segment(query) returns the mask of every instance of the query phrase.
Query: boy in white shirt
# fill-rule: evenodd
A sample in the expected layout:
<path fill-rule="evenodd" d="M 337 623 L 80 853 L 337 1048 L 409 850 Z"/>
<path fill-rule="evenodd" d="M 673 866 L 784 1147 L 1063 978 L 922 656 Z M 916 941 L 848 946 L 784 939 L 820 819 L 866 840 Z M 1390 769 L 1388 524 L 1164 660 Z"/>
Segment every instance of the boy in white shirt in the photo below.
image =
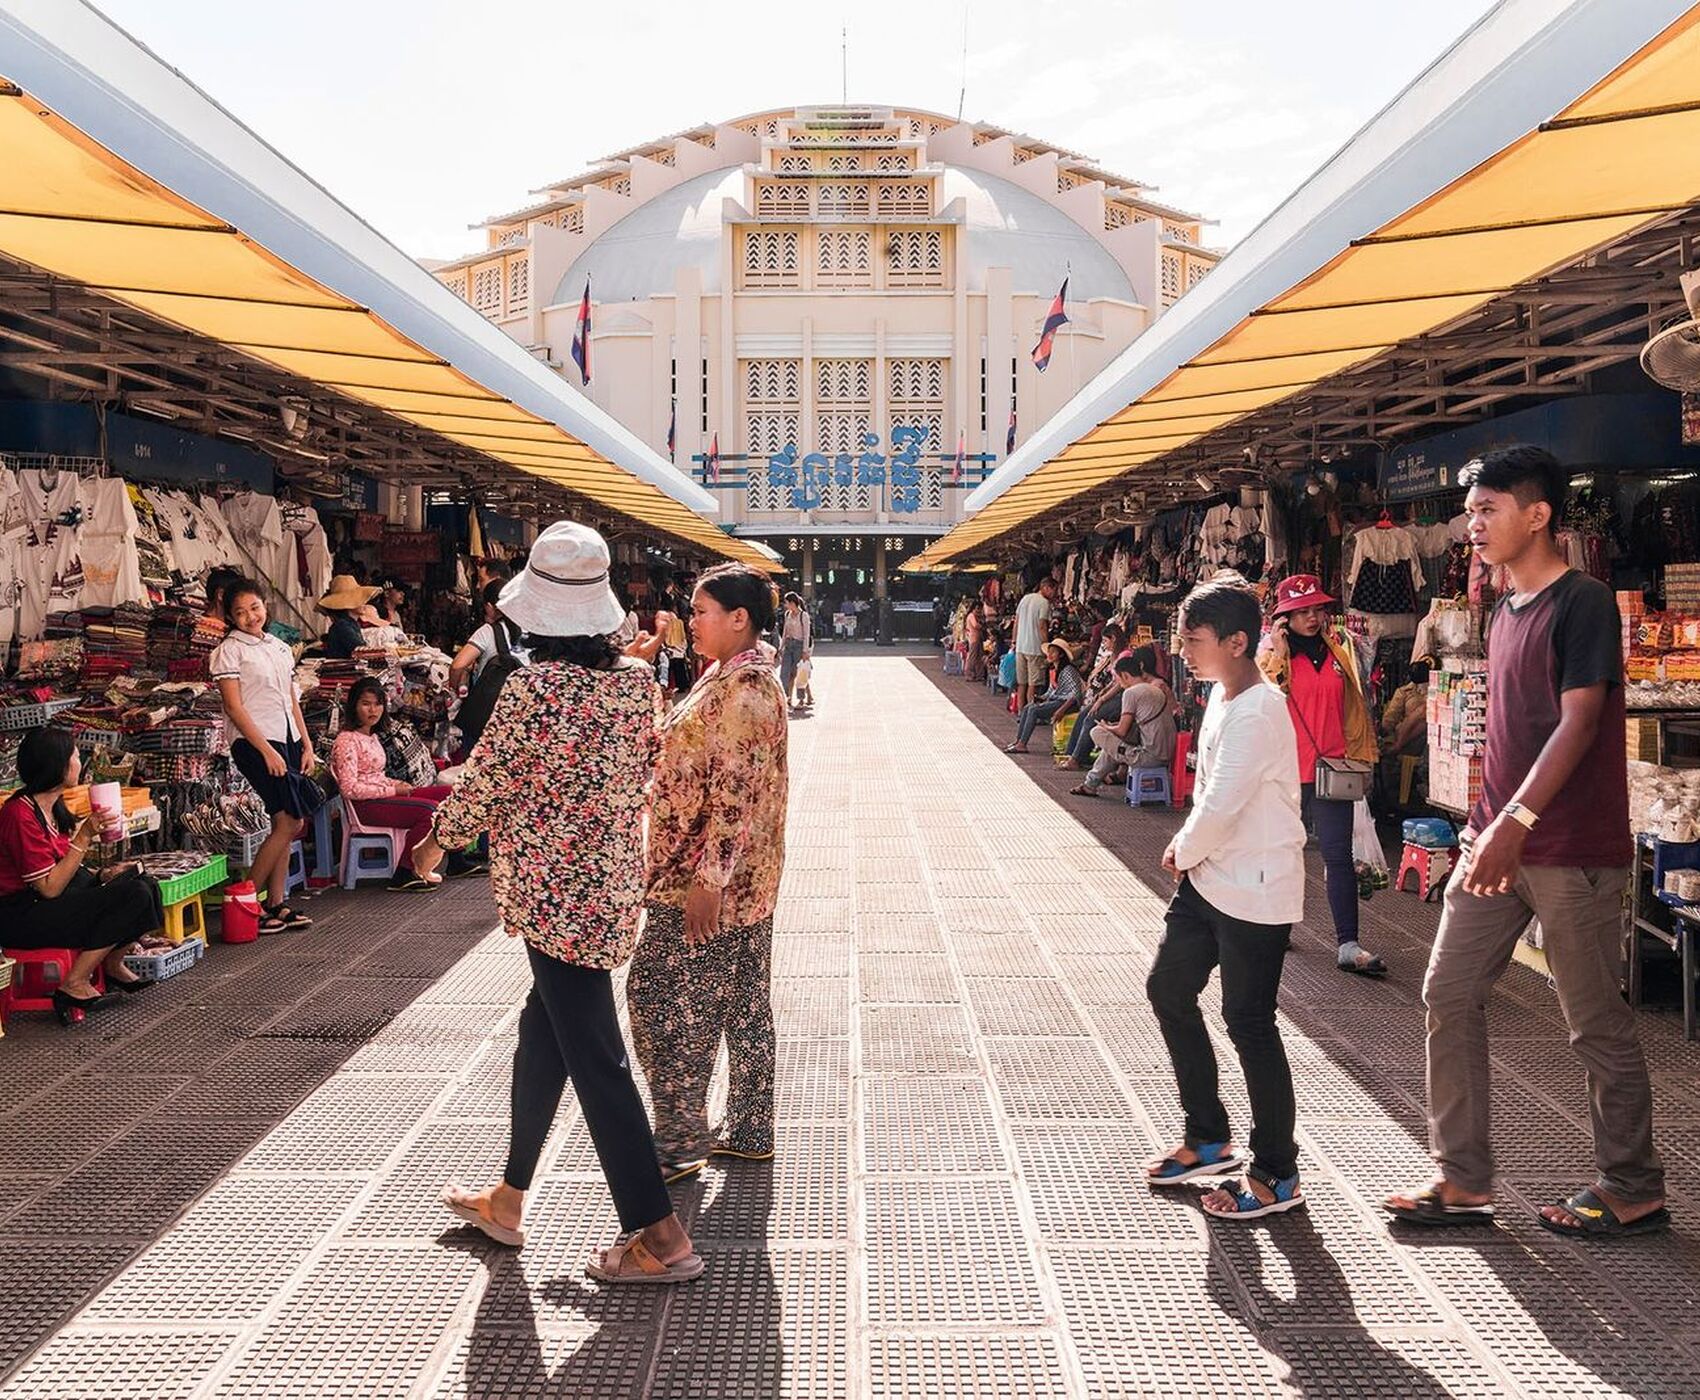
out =
<path fill-rule="evenodd" d="M 1244 1181 L 1209 1192 L 1201 1202 L 1209 1215 L 1244 1221 L 1304 1206 L 1296 1165 L 1295 1104 L 1291 1073 L 1276 1022 L 1277 995 L 1290 927 L 1303 915 L 1304 843 L 1295 734 L 1283 694 L 1264 679 L 1254 659 L 1262 618 L 1256 593 L 1238 577 L 1219 578 L 1191 592 L 1179 612 L 1182 656 L 1194 676 L 1214 683 L 1201 725 L 1193 811 L 1164 854 L 1163 865 L 1179 883 L 1146 987 L 1173 1063 L 1186 1120 L 1183 1144 L 1148 1168 L 1146 1181 L 1155 1188 L 1230 1174 L 1242 1165 L 1218 1091 L 1216 1057 L 1197 1001 L 1214 968 L 1220 965 L 1224 1017 L 1245 1076 L 1253 1115 L 1252 1158 Z"/>

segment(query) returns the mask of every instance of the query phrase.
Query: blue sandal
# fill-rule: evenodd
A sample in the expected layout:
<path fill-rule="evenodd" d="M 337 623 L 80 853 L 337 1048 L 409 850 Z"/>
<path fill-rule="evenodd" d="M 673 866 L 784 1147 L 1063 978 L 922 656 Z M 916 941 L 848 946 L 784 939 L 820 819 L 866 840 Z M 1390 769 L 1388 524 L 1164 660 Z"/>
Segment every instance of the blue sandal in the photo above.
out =
<path fill-rule="evenodd" d="M 1307 1203 L 1299 1190 L 1299 1179 L 1297 1174 L 1280 1180 L 1254 1166 L 1247 1169 L 1247 1183 L 1227 1185 L 1220 1188 L 1233 1199 L 1233 1210 L 1214 1208 L 1206 1202 L 1202 1205 L 1206 1213 L 1216 1218 L 1246 1221 L 1305 1207 Z M 1252 1178 L 1273 1191 L 1275 1199 L 1265 1203 L 1250 1190 L 1249 1182 Z"/>
<path fill-rule="evenodd" d="M 1188 1144 L 1200 1160 L 1185 1164 L 1172 1154 L 1165 1157 L 1146 1170 L 1147 1185 L 1156 1188 L 1162 1188 L 1181 1184 L 1198 1178 L 1227 1176 L 1239 1170 L 1245 1160 L 1231 1143 Z"/>

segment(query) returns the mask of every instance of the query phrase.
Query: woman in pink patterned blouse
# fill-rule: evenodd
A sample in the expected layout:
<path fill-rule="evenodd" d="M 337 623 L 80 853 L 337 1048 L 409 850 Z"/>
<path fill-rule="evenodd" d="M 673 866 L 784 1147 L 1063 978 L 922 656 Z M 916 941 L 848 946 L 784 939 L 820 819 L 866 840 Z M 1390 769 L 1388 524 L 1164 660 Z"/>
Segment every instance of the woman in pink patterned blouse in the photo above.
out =
<path fill-rule="evenodd" d="M 663 1169 L 670 1181 L 697 1173 L 710 1155 L 765 1160 L 773 1156 L 775 1038 L 770 982 L 773 917 L 783 865 L 787 791 L 787 701 L 758 640 L 774 623 L 774 589 L 768 579 L 746 566 L 728 563 L 703 573 L 692 598 L 691 632 L 697 653 L 713 663 L 663 723 L 651 801 L 647 922 L 629 974 L 627 993 L 634 1043 L 651 1092 Z M 731 1081 L 725 1120 L 717 1137 L 706 1125 L 706 1096 L 722 1033 L 727 1041 Z"/>
<path fill-rule="evenodd" d="M 626 614 L 608 585 L 608 548 L 596 531 L 561 521 L 540 535 L 527 566 L 501 592 L 500 611 L 526 632 L 532 663 L 510 675 L 456 787 L 438 808 L 434 827 L 439 844 L 453 848 L 489 831 L 493 890 L 506 932 L 524 936 L 535 983 L 520 1017 L 513 1075 L 513 1120 L 508 1161 L 500 1184 L 474 1193 L 451 1183 L 442 1199 L 453 1213 L 501 1243 L 520 1246 L 523 1202 L 566 1083 L 570 1077 L 616 1206 L 623 1239 L 596 1256 L 587 1272 L 606 1283 L 671 1283 L 698 1276 L 703 1267 L 669 1200 L 647 1118 L 633 1082 L 617 1018 L 609 972 L 628 959 L 639 930 L 645 887 L 643 822 L 661 701 L 651 666 L 620 656 L 611 638 Z"/>
<path fill-rule="evenodd" d="M 381 736 L 388 721 L 387 702 L 382 683 L 373 676 L 356 681 L 345 700 L 342 725 L 331 748 L 331 767 L 344 802 L 352 807 L 362 826 L 408 830 L 403 849 L 396 853 L 396 866 L 388 887 L 393 890 L 426 891 L 441 884 L 442 876 L 433 872 L 428 878 L 414 869 L 415 852 L 430 836 L 435 809 L 452 789 L 446 785 L 415 787 L 404 781 L 390 778 L 385 770 L 387 760 Z"/>

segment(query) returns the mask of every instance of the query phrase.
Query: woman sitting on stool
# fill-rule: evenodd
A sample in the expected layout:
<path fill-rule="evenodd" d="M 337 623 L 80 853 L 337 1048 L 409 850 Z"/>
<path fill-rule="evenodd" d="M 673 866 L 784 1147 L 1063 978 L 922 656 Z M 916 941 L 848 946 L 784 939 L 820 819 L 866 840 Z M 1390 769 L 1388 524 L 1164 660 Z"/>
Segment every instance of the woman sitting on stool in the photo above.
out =
<path fill-rule="evenodd" d="M 332 743 L 331 766 L 344 801 L 352 807 L 362 827 L 408 828 L 403 850 L 396 851 L 395 870 L 388 887 L 395 890 L 425 890 L 440 884 L 443 877 L 433 872 L 429 877 L 417 873 L 414 852 L 429 839 L 436 808 L 453 789 L 445 785 L 414 787 L 385 773 L 386 754 L 380 737 L 388 723 L 386 696 L 381 681 L 368 676 L 353 684 L 344 703 L 343 724 Z"/>
<path fill-rule="evenodd" d="M 25 734 L 18 751 L 19 789 L 0 808 L 0 919 L 5 947 L 16 949 L 66 948 L 75 952 L 71 969 L 51 998 L 62 1023 L 70 1024 L 72 1012 L 105 1004 L 111 997 L 98 994 L 91 979 L 102 965 L 109 985 L 130 993 L 152 983 L 131 973 L 122 958 L 134 941 L 164 924 L 158 884 L 130 864 L 114 865 L 96 875 L 80 865 L 97 829 L 92 814 L 77 824 L 63 802 L 63 791 L 80 779 L 80 761 L 70 731 L 42 727 Z"/>

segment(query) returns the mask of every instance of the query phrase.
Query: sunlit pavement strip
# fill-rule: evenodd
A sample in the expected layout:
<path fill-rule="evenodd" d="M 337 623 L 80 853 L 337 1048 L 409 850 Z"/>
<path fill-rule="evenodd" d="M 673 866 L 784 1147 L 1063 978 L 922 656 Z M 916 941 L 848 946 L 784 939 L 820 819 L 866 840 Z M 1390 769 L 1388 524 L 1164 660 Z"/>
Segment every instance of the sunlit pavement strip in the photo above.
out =
<path fill-rule="evenodd" d="M 815 716 L 794 722 L 792 825 L 775 956 L 782 1124 L 776 1164 L 714 1171 L 676 1196 L 710 1267 L 703 1281 L 672 1292 L 597 1289 L 581 1265 L 617 1228 L 576 1108 L 564 1106 L 527 1214 L 531 1243 L 516 1257 L 451 1228 L 434 1197 L 449 1176 L 481 1182 L 501 1164 L 514 1022 L 529 978 L 518 945 L 494 933 L 366 1045 L 0 1389 L 5 1397 L 392 1396 L 930 1397 L 1700 1395 L 1700 1206 L 1700 1059 L 1664 1017 L 1643 1017 L 1681 1234 L 1582 1251 L 1535 1228 L 1530 1205 L 1587 1181 L 1586 1100 L 1548 989 L 1515 968 L 1494 1002 L 1497 1144 L 1509 1178 L 1497 1227 L 1472 1235 L 1390 1237 L 1374 1205 L 1385 1191 L 1423 1181 L 1420 976 L 1435 910 L 1391 893 L 1366 906 L 1365 937 L 1395 971 L 1382 985 L 1334 972 L 1326 927 L 1301 929 L 1284 986 L 1288 1044 L 1298 1084 L 1307 1212 L 1248 1227 L 1206 1226 L 1189 1191 L 1156 1198 L 1139 1183 L 1140 1166 L 1178 1131 L 1175 1101 L 1143 984 L 1166 896 L 1157 862 L 1176 817 L 1064 797 L 1068 780 L 1039 756 L 1012 762 L 996 749 L 1007 723 L 983 690 L 936 677 L 937 659 L 821 651 Z M 1230 1067 L 1224 1092 L 1244 1133 L 1243 1090 Z M 1327 922 L 1319 878 L 1310 905 Z"/>

